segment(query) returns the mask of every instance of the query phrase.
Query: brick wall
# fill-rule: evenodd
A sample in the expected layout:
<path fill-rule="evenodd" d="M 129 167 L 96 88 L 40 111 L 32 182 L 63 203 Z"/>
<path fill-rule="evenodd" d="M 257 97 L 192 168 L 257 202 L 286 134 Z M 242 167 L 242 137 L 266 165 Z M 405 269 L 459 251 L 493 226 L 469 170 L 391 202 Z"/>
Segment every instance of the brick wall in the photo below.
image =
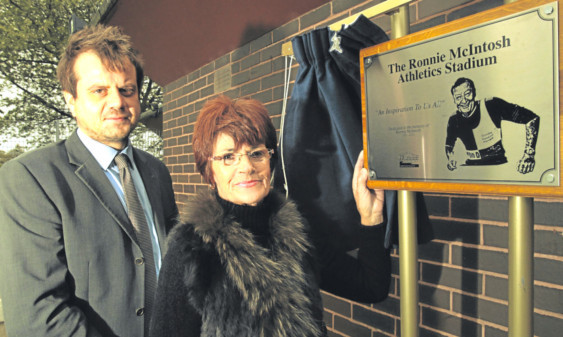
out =
<path fill-rule="evenodd" d="M 503 197 L 474 196 L 432 193 L 425 196 L 436 233 L 435 241 L 419 246 L 420 336 L 483 336 L 488 337 L 507 336 L 508 314 L 508 284 L 507 279 L 508 257 L 507 240 L 508 201 Z M 323 27 L 382 1 L 334 0 L 288 23 L 191 73 L 181 77 L 165 88 L 164 137 L 165 162 L 171 171 L 179 208 L 199 189 L 207 189 L 196 171 L 192 152 L 191 141 L 194 123 L 202 106 L 208 99 L 221 93 L 233 97 L 252 97 L 265 103 L 275 124 L 278 129 L 282 104 L 285 60 L 280 51 L 283 43 L 316 27 Z M 560 336 L 563 328 L 563 200 L 535 199 L 534 318 L 536 336 Z M 325 319 L 330 329 L 330 336 L 400 336 L 398 266 L 398 256 L 396 250 L 393 255 L 393 280 L 388 300 L 374 305 L 358 303 L 324 293 Z M 502 5 L 502 0 L 416 0 L 410 5 L 411 33 Z M 372 20 L 386 30 L 390 28 L 389 17 L 383 15 Z M 294 79 L 298 65 L 294 65 L 292 73 Z"/>

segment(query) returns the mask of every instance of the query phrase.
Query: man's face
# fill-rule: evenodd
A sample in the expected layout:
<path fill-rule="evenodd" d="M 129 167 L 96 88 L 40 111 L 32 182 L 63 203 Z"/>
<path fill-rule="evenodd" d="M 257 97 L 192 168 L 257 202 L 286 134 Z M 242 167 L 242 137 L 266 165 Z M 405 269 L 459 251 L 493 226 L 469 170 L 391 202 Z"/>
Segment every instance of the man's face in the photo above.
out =
<path fill-rule="evenodd" d="M 453 96 L 454 102 L 457 106 L 458 111 L 465 117 L 468 117 L 473 111 L 475 107 L 475 95 L 473 90 L 466 81 L 453 89 Z"/>
<path fill-rule="evenodd" d="M 76 98 L 66 90 L 63 94 L 71 112 L 75 118 L 80 129 L 88 136 L 104 144 L 116 149 L 122 149 L 127 145 L 129 133 L 137 126 L 140 115 L 140 107 L 135 69 L 132 63 L 127 59 L 124 71 L 110 71 L 102 63 L 99 57 L 94 52 L 84 52 L 77 57 L 74 66 L 74 72 L 77 79 L 76 90 Z"/>

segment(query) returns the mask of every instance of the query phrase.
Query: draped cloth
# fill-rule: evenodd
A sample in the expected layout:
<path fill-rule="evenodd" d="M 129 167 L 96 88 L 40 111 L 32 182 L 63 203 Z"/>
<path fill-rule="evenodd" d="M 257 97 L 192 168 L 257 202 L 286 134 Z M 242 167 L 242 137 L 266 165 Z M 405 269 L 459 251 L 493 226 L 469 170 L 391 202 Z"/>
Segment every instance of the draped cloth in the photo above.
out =
<path fill-rule="evenodd" d="M 337 32 L 324 28 L 313 30 L 292 40 L 293 51 L 299 67 L 280 136 L 280 151 L 282 158 L 276 168 L 274 185 L 278 188 L 287 188 L 289 197 L 296 201 L 303 215 L 315 229 L 325 234 L 327 239 L 347 250 L 356 248 L 359 232 L 360 218 L 355 206 L 351 185 L 355 162 L 362 148 L 361 91 L 359 60 L 360 49 L 387 41 L 388 37 L 379 27 L 361 15 L 355 22 Z M 393 228 L 397 223 L 396 191 L 386 191 L 386 247 L 393 243 Z"/>

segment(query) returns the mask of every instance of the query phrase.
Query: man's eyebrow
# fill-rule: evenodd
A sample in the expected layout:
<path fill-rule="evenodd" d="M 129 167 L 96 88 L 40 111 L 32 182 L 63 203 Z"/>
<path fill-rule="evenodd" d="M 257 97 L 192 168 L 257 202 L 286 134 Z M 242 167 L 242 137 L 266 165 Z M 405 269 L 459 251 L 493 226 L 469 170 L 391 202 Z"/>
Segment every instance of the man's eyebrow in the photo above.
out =
<path fill-rule="evenodd" d="M 103 88 L 107 88 L 108 86 L 104 84 L 98 83 L 94 83 L 87 87 L 88 90 Z"/>

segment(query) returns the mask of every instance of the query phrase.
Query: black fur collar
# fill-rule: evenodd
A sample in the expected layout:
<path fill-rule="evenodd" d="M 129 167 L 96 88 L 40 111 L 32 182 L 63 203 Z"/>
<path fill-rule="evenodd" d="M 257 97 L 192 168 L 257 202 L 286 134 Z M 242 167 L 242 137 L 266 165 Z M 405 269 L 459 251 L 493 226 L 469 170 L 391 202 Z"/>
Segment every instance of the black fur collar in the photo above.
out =
<path fill-rule="evenodd" d="M 237 288 L 253 315 L 260 317 L 264 315 L 274 316 L 275 327 L 268 329 L 272 336 L 320 336 L 319 323 L 314 321 L 311 309 L 311 293 L 318 292 L 313 276 L 304 272 L 303 262 L 310 250 L 310 245 L 307 238 L 304 222 L 293 202 L 286 200 L 276 193 L 272 196 L 273 212 L 265 226 L 269 226 L 272 237 L 270 247 L 263 247 L 255 242 L 252 233 L 243 227 L 233 219 L 225 218 L 224 211 L 213 192 L 207 190 L 189 201 L 181 219 L 182 224 L 174 230 L 179 231 L 183 227 L 189 227 L 207 245 L 213 247 L 228 277 Z"/>

